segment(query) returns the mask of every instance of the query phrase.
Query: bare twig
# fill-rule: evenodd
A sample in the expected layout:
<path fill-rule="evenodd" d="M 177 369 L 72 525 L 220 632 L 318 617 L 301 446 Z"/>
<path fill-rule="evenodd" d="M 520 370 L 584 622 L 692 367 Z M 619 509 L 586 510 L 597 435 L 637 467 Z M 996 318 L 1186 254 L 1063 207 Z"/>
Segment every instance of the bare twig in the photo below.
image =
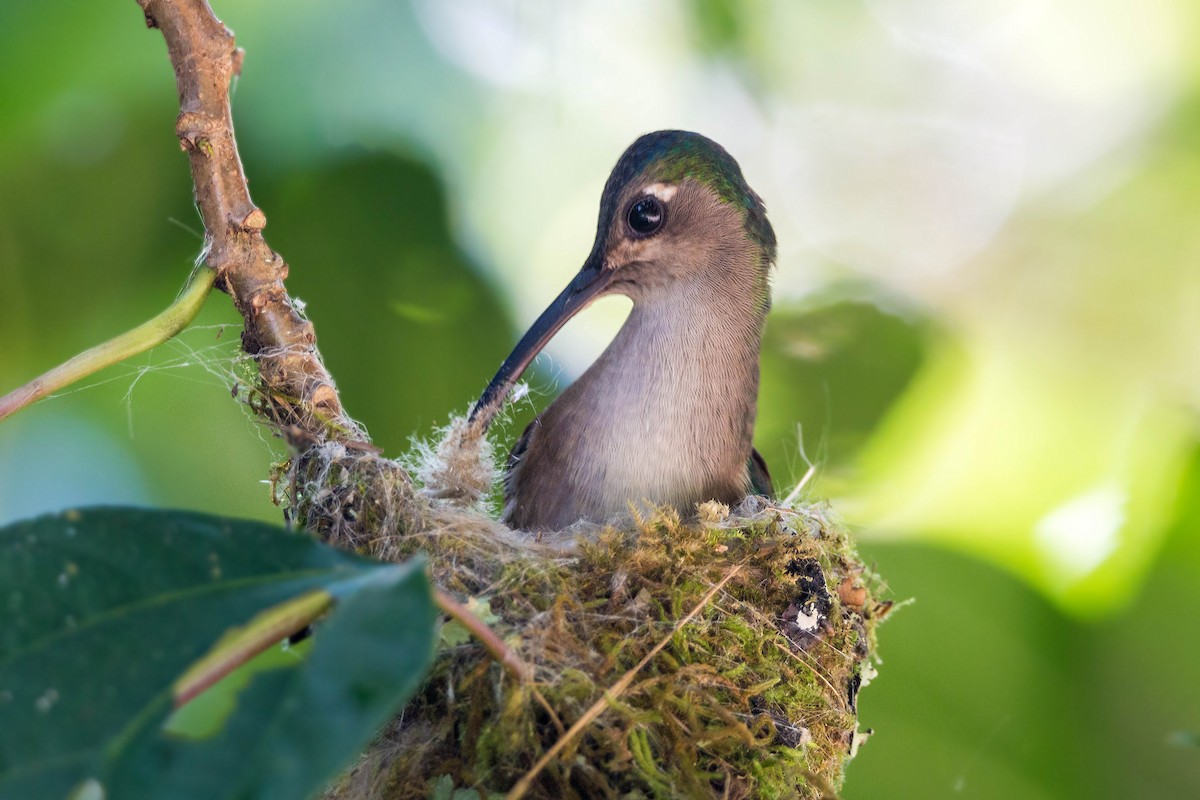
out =
<path fill-rule="evenodd" d="M 495 660 L 525 686 L 532 696 L 547 713 L 560 734 L 565 732 L 557 713 L 537 688 L 531 683 L 532 670 L 488 625 L 465 606 L 459 603 L 444 591 L 435 588 L 434 593 L 435 602 L 441 611 L 464 626 L 471 634 L 475 636 Z"/>
<path fill-rule="evenodd" d="M 528 667 L 487 624 L 482 621 L 465 606 L 459 603 L 444 591 L 435 588 L 434 593 L 435 602 L 440 610 L 461 624 L 480 641 L 496 661 L 513 674 L 519 681 L 524 682 L 530 678 L 531 672 Z"/>
<path fill-rule="evenodd" d="M 196 270 L 185 289 L 172 305 L 146 323 L 75 356 L 66 362 L 0 398 L 0 420 L 65 387 L 104 368 L 146 351 L 172 338 L 190 323 L 201 309 L 213 286 L 215 273 L 206 266 Z"/>
<path fill-rule="evenodd" d="M 257 359 L 266 403 L 259 409 L 297 448 L 331 440 L 353 445 L 368 442 L 366 434 L 345 414 L 333 382 L 316 350 L 314 326 L 297 311 L 283 286 L 289 267 L 267 244 L 262 234 L 267 217 L 251 200 L 234 136 L 229 99 L 230 82 L 240 71 L 244 51 L 235 47 L 234 37 L 216 17 L 205 0 L 138 0 L 149 27 L 161 29 L 175 73 L 181 108 L 175 130 L 183 149 L 189 153 L 196 198 L 204 223 L 208 245 L 205 263 L 216 272 L 216 286 L 230 294 L 245 322 L 242 338 L 244 350 Z"/>

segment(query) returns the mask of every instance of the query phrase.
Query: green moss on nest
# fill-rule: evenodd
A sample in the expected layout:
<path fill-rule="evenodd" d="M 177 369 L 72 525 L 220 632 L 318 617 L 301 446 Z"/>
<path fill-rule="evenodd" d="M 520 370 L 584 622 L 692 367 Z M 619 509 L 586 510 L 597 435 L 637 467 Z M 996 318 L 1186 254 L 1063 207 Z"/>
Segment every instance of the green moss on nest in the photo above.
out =
<path fill-rule="evenodd" d="M 451 788 L 475 789 L 481 797 L 508 791 L 589 707 L 666 637 L 668 643 L 540 775 L 526 796 L 540 798 L 783 798 L 824 796 L 823 787 L 839 786 L 856 730 L 855 693 L 874 650 L 874 627 L 880 615 L 873 584 L 843 530 L 818 506 L 783 509 L 753 498 L 731 518 L 715 505 L 701 509 L 702 522 L 683 524 L 674 512 L 660 512 L 631 530 L 581 529 L 571 550 L 528 543 L 477 514 L 455 511 L 386 547 L 396 557 L 418 549 L 429 556 L 434 579 L 445 589 L 472 602 L 533 672 L 525 685 L 504 670 L 476 643 L 445 629 L 442 649 L 424 689 L 354 767 L 328 793 L 338 800 L 449 797 Z M 676 631 L 677 622 L 701 605 L 692 621 Z M 708 602 L 704 597 L 724 578 L 728 581 Z"/>

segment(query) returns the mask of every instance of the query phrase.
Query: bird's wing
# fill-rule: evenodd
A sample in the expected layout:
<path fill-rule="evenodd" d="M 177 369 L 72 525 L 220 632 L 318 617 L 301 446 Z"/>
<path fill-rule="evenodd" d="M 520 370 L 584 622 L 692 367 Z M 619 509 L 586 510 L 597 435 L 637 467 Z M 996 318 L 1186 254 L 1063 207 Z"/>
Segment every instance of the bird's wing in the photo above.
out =
<path fill-rule="evenodd" d="M 506 464 L 503 484 L 504 494 L 504 505 L 506 509 L 515 492 L 517 467 L 521 462 L 527 449 L 533 428 L 537 421 L 536 419 L 527 425 L 522 434 L 514 444 L 509 453 Z"/>
<path fill-rule="evenodd" d="M 752 493 L 765 496 L 770 498 L 774 496 L 773 486 L 766 462 L 758 451 L 752 448 L 751 456 L 748 462 L 748 467 Z"/>

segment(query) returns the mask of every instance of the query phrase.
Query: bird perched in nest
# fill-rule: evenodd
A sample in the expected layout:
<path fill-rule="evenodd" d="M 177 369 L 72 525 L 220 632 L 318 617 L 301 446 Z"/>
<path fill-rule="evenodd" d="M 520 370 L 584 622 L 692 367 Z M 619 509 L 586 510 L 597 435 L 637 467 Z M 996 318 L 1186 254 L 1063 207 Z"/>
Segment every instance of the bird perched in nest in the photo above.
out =
<path fill-rule="evenodd" d="M 772 493 L 766 465 L 751 445 L 757 402 L 761 337 L 770 301 L 768 276 L 776 254 L 776 240 L 761 200 L 746 182 L 736 161 L 719 145 L 698 133 L 662 131 L 641 136 L 621 156 L 604 187 L 595 242 L 581 270 L 529 329 L 471 410 L 472 423 L 486 426 L 518 378 L 542 348 L 569 319 L 601 295 L 624 294 L 634 305 L 623 327 L 597 361 L 528 426 L 510 453 L 505 480 L 504 521 L 514 528 L 537 531 L 561 529 L 581 519 L 604 522 L 627 513 L 631 502 L 647 501 L 691 513 L 697 503 L 714 500 L 731 504 L 751 493 Z"/>

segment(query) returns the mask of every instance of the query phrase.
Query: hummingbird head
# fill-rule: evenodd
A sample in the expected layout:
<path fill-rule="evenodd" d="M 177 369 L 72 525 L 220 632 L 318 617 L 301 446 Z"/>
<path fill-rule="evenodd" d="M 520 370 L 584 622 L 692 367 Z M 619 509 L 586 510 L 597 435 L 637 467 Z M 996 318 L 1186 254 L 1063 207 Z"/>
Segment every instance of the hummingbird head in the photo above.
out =
<path fill-rule="evenodd" d="M 623 153 L 609 176 L 601 198 L 596 237 L 582 268 L 527 332 L 472 409 L 471 420 L 486 426 L 513 384 L 551 338 L 571 318 L 597 298 L 609 294 L 627 295 L 637 304 L 693 302 L 703 297 L 744 310 L 748 324 L 759 325 L 769 306 L 769 272 L 776 255 L 776 239 L 760 198 L 747 184 L 736 161 L 718 143 L 693 132 L 670 130 L 642 135 Z"/>
<path fill-rule="evenodd" d="M 626 150 L 612 171 L 603 191 L 595 244 L 579 276 L 592 270 L 608 276 L 601 293 L 624 293 L 636 301 L 664 293 L 676 294 L 692 284 L 715 291 L 750 288 L 765 307 L 768 301 L 768 273 L 776 254 L 776 240 L 761 199 L 747 184 L 736 161 L 718 143 L 693 132 L 670 130 L 643 135 Z"/>

